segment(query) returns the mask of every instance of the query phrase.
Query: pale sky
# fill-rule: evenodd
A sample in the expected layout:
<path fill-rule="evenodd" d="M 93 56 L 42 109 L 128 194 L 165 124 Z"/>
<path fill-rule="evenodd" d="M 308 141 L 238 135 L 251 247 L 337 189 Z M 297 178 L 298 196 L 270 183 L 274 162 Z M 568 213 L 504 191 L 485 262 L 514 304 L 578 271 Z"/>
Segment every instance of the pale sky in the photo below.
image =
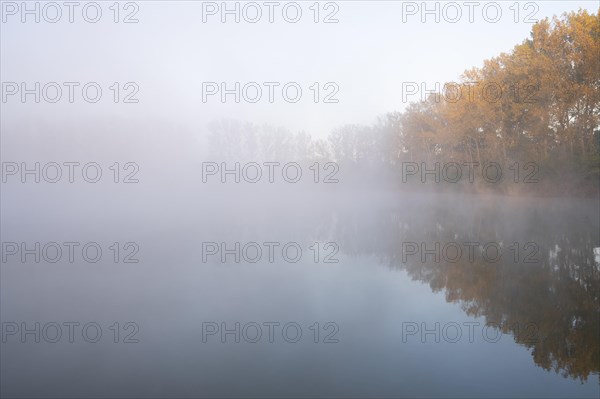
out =
<path fill-rule="evenodd" d="M 203 16 L 203 2 L 144 1 L 136 3 L 139 9 L 134 16 L 140 21 L 134 24 L 114 23 L 111 2 L 99 2 L 103 13 L 99 23 L 84 22 L 80 9 L 75 9 L 73 23 L 68 23 L 67 8 L 62 6 L 63 15 L 57 23 L 33 22 L 33 15 L 24 23 L 3 3 L 3 22 L 1 26 L 1 82 L 37 82 L 98 82 L 103 90 L 103 98 L 96 104 L 87 104 L 78 94 L 73 105 L 67 102 L 66 95 L 56 104 L 26 102 L 22 105 L 14 95 L 2 104 L 2 117 L 9 119 L 35 114 L 55 117 L 122 116 L 129 118 L 175 120 L 184 125 L 203 126 L 210 120 L 224 117 L 283 126 L 323 137 L 334 127 L 349 123 L 371 123 L 379 116 L 391 111 L 403 109 L 402 82 L 425 82 L 432 89 L 435 82 L 457 81 L 464 69 L 481 65 L 483 60 L 507 51 L 528 37 L 532 24 L 524 21 L 530 13 L 535 20 L 583 7 L 597 13 L 598 1 L 495 2 L 503 12 L 497 23 L 486 22 L 482 10 L 487 2 L 476 2 L 473 23 L 469 22 L 467 2 L 457 1 L 463 17 L 456 23 L 446 21 L 442 12 L 446 2 L 439 2 L 439 24 L 431 14 L 424 24 L 421 19 L 422 2 L 378 1 L 339 1 L 325 8 L 326 2 L 320 2 L 320 20 L 333 11 L 339 23 L 313 23 L 312 2 L 299 2 L 303 14 L 298 23 L 287 23 L 282 16 L 283 1 L 274 10 L 274 23 L 268 23 L 268 7 L 259 1 L 263 14 L 258 23 L 234 22 L 231 14 L 227 23 L 221 23 L 220 14 Z M 232 94 L 224 105 L 217 94 L 202 102 L 202 82 L 224 82 L 232 89 L 236 81 L 243 85 L 249 82 L 278 82 L 273 103 L 268 102 L 268 87 L 263 85 L 263 96 L 258 103 L 234 103 Z M 113 82 L 136 82 L 139 88 L 137 104 L 113 104 L 110 87 Z M 303 90 L 298 103 L 288 103 L 282 98 L 281 87 L 288 82 L 297 82 Z M 336 103 L 314 103 L 312 85 L 319 81 L 321 100 L 337 86 Z M 132 6 L 121 10 L 119 19 L 135 10 Z M 487 20 L 496 17 L 493 5 L 488 7 Z M 454 18 L 455 10 L 446 6 L 446 18 Z M 403 6 L 408 12 L 418 8 L 415 15 L 403 15 Z M 515 3 L 521 11 L 515 23 Z M 47 9 L 51 19 L 55 11 Z"/>

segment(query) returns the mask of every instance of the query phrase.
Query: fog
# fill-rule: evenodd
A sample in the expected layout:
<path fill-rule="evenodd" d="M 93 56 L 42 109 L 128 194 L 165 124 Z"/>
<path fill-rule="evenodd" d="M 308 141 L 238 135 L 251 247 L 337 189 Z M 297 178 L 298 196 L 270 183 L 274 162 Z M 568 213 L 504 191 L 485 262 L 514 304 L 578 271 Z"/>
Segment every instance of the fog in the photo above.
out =
<path fill-rule="evenodd" d="M 256 23 L 246 21 L 255 14 L 221 14 L 221 6 L 246 10 L 247 2 L 141 2 L 100 3 L 100 21 L 90 24 L 76 8 L 70 23 L 67 7 L 59 3 L 62 19 L 49 24 L 44 2 L 27 2 L 41 12 L 21 18 L 21 2 L 2 2 L 0 75 L 2 83 L 0 154 L 2 160 L 0 306 L 1 331 L 0 392 L 5 397 L 598 397 L 600 377 L 600 190 L 595 173 L 600 145 L 597 103 L 590 113 L 582 139 L 543 141 L 525 119 L 514 118 L 522 133 L 512 143 L 506 129 L 474 144 L 453 141 L 454 127 L 470 118 L 452 113 L 433 134 L 421 128 L 438 120 L 429 95 L 440 84 L 463 81 L 465 71 L 511 50 L 530 36 L 534 20 L 579 10 L 598 15 L 597 2 L 518 2 L 518 13 L 501 1 L 502 15 L 493 23 L 476 8 L 470 23 L 466 6 L 459 2 L 462 16 L 456 24 L 443 14 L 422 17 L 421 2 L 300 2 L 301 19 L 291 24 L 277 5 L 270 23 L 266 4 L 257 3 L 263 17 Z M 548 127 L 559 122 L 527 109 Z"/>

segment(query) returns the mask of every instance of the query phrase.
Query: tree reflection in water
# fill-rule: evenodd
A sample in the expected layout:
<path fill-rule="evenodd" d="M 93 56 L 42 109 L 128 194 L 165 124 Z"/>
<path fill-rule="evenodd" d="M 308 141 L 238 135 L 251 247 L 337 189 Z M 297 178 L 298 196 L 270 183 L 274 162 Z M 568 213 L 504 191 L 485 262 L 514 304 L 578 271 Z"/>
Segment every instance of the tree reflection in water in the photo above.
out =
<path fill-rule="evenodd" d="M 335 211 L 335 236 L 343 252 L 349 255 L 374 255 L 390 267 L 405 270 L 415 280 L 428 283 L 434 292 L 445 291 L 446 301 L 459 303 L 467 315 L 485 318 L 486 322 L 500 327 L 503 333 L 512 333 L 516 342 L 530 348 L 535 364 L 547 370 L 553 370 L 565 376 L 586 381 L 590 374 L 600 372 L 600 266 L 594 257 L 594 248 L 600 246 L 597 203 L 556 201 L 550 205 L 540 206 L 540 200 L 510 200 L 510 207 L 500 199 L 490 198 L 484 206 L 479 202 L 440 205 L 440 201 L 409 201 L 372 211 L 355 212 L 351 209 Z M 439 241 L 442 248 L 446 243 L 489 242 L 500 243 L 503 253 L 497 263 L 487 262 L 476 250 L 471 261 L 464 253 L 458 262 L 452 262 L 442 256 L 438 263 L 431 254 L 423 262 L 420 254 L 408 256 L 404 242 L 424 243 L 429 250 Z M 519 260 L 515 261 L 515 250 L 508 248 L 516 242 L 520 245 Z M 533 255 L 534 249 L 522 250 L 527 243 L 534 243 L 538 251 Z M 532 254 L 526 264 L 524 257 Z"/>

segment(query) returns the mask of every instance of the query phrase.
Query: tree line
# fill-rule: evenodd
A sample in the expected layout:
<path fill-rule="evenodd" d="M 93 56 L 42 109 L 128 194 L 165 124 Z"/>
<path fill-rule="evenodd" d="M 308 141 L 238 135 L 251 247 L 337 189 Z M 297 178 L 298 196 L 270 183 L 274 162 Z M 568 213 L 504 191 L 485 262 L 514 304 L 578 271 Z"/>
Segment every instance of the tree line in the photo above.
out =
<path fill-rule="evenodd" d="M 600 176 L 600 14 L 590 14 L 585 9 L 540 21 L 533 26 L 529 37 L 509 52 L 484 61 L 483 66 L 466 70 L 457 82 L 445 83 L 439 92 L 431 93 L 422 101 L 409 104 L 404 111 L 388 113 L 371 125 L 346 125 L 333 130 L 326 140 L 313 138 L 305 132 L 292 133 L 284 129 L 246 124 L 235 121 L 217 121 L 210 126 L 211 154 L 226 157 L 290 159 L 306 162 L 332 160 L 338 162 L 349 174 L 362 177 L 375 174 L 383 176 L 386 183 L 398 183 L 402 165 L 407 162 L 484 163 L 495 162 L 504 165 L 535 163 L 543 183 L 535 188 L 539 192 L 553 190 L 557 193 L 571 190 L 583 194 L 597 193 Z M 494 189 L 503 189 L 503 185 L 496 185 Z"/>

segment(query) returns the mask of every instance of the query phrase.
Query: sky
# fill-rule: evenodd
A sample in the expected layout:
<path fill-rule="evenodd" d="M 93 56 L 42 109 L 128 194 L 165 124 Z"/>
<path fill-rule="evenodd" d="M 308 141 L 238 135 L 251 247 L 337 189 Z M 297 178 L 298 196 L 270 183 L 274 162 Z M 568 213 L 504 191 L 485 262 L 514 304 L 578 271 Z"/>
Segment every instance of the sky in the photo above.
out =
<path fill-rule="evenodd" d="M 260 124 L 265 123 L 324 137 L 333 129 L 345 124 L 369 124 L 387 112 L 403 110 L 407 103 L 421 99 L 421 88 L 434 89 L 436 83 L 458 81 L 463 71 L 512 48 L 528 37 L 533 21 L 581 8 L 597 12 L 598 3 L 593 1 L 484 2 L 417 2 L 383 1 L 294 2 L 253 2 L 227 2 L 226 8 L 239 10 L 239 22 L 235 21 L 236 14 L 222 14 L 224 2 L 158 1 L 120 2 L 117 16 L 112 2 L 97 2 L 102 14 L 96 23 L 87 22 L 95 19 L 96 5 L 88 6 L 83 14 L 84 2 L 73 10 L 73 23 L 69 22 L 69 9 L 60 2 L 54 7 L 39 3 L 39 22 L 35 22 L 35 14 L 22 15 L 21 2 L 2 2 L 1 46 L 2 114 L 4 121 L 18 121 L 31 115 L 53 118 L 121 117 L 136 120 L 176 121 L 179 125 L 201 130 L 212 120 L 226 117 Z M 22 104 L 19 94 L 6 94 L 24 82 L 29 89 L 40 81 L 40 95 L 48 82 L 55 82 L 63 88 L 62 96 L 55 104 L 42 99 L 36 104 L 32 93 Z M 99 102 L 89 103 L 82 98 L 81 88 L 88 82 L 96 82 L 103 92 Z M 236 103 L 234 93 L 221 98 L 221 89 L 235 90 L 237 81 L 239 85 L 240 102 Z M 402 97 L 406 83 L 416 83 L 419 93 Z M 68 88 L 63 82 L 75 82 L 73 103 L 68 102 Z M 127 94 L 131 94 L 138 103 L 122 103 Z M 46 95 L 53 98 L 55 88 L 51 84 Z M 298 7 L 302 12 L 296 23 L 287 22 L 295 20 Z M 31 10 L 37 2 L 27 2 Z M 128 18 L 137 23 L 123 23 Z M 117 91 L 119 103 L 113 102 Z M 434 12 L 424 15 L 425 8 Z M 269 9 L 274 22 L 269 22 Z"/>

